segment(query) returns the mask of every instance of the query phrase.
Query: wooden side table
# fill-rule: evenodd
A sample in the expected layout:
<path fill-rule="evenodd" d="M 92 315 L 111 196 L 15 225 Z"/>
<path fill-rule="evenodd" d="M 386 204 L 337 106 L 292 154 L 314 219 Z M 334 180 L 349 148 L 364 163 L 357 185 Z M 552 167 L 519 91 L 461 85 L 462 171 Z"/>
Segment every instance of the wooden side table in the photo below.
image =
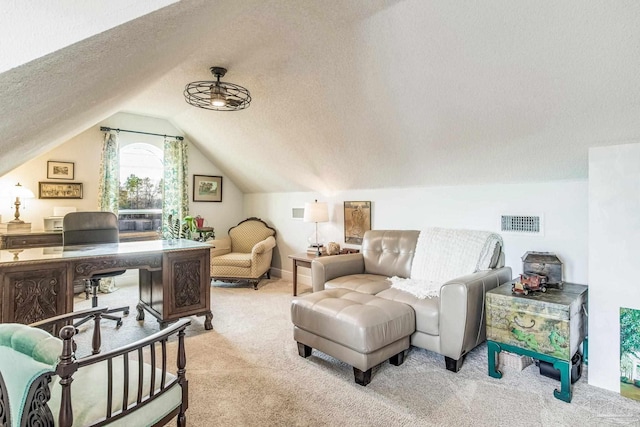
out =
<path fill-rule="evenodd" d="M 585 311 L 588 289 L 586 285 L 564 283 L 562 289 L 549 289 L 545 292 L 536 292 L 527 296 L 511 292 L 512 281 L 486 293 L 488 366 L 488 375 L 495 378 L 502 378 L 502 373 L 496 369 L 497 354 L 502 350 L 544 361 L 552 364 L 554 368 L 560 371 L 561 390 L 554 390 L 554 397 L 570 403 L 572 398 L 571 383 L 571 360 L 586 336 L 587 326 Z"/>
<path fill-rule="evenodd" d="M 302 267 L 311 268 L 311 262 L 318 256 L 311 254 L 303 253 L 294 254 L 288 255 L 288 258 L 292 259 L 293 263 L 293 280 L 292 278 L 293 286 L 293 296 L 297 296 L 297 271 L 298 267 Z"/>

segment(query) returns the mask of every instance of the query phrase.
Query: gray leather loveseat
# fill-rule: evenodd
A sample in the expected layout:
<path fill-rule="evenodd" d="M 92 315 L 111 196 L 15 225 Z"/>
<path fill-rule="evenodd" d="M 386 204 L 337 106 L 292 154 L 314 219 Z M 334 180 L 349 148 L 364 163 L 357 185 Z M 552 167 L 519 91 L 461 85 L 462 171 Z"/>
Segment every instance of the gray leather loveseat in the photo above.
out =
<path fill-rule="evenodd" d="M 470 271 L 465 275 L 445 282 L 439 289 L 439 296 L 421 299 L 409 293 L 391 286 L 390 277 L 410 278 L 419 231 L 410 230 L 373 230 L 365 233 L 361 253 L 317 258 L 311 262 L 313 293 L 296 299 L 292 303 L 292 319 L 294 323 L 294 337 L 298 342 L 301 356 L 306 357 L 315 348 L 353 365 L 357 383 L 359 373 L 352 352 L 365 353 L 370 350 L 360 350 L 353 346 L 350 341 L 357 341 L 365 334 L 371 334 L 370 340 L 380 341 L 379 336 L 391 334 L 407 335 L 411 345 L 444 355 L 447 369 L 456 373 L 460 368 L 465 355 L 486 339 L 484 300 L 487 291 L 511 280 L 511 269 L 504 266 L 504 256 L 501 245 L 497 244 L 490 257 L 488 271 Z M 382 316 L 401 310 L 402 305 L 412 308 L 415 320 L 403 312 L 381 326 L 363 327 L 360 319 L 349 319 L 354 330 L 349 339 L 344 338 L 345 325 L 338 325 L 343 331 L 333 331 L 326 325 L 332 321 L 331 316 L 346 318 L 355 313 L 353 304 L 379 307 Z M 382 355 L 394 363 L 399 341 L 390 340 L 379 345 L 395 346 L 393 350 Z M 381 356 L 362 365 L 361 369 L 370 369 Z M 332 300 L 332 306 L 321 306 L 327 300 Z M 412 322 L 410 332 L 406 332 L 407 324 Z M 456 253 L 448 253 L 446 257 L 455 257 Z M 327 307 L 334 312 L 328 314 Z"/>

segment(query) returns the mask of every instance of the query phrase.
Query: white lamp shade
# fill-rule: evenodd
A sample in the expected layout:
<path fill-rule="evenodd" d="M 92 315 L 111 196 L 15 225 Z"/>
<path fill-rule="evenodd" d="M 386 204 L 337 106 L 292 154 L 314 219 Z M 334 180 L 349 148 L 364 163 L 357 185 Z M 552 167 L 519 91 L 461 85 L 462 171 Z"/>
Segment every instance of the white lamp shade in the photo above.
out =
<path fill-rule="evenodd" d="M 316 202 L 310 203 L 305 203 L 303 222 L 313 222 L 317 223 L 322 222 L 328 222 L 329 220 L 328 207 L 326 202 Z"/>
<path fill-rule="evenodd" d="M 29 198 L 35 198 L 35 196 L 33 192 L 25 187 L 23 187 L 19 182 L 18 184 L 12 187 L 11 190 L 11 195 L 14 197 L 18 197 L 22 199 Z"/>

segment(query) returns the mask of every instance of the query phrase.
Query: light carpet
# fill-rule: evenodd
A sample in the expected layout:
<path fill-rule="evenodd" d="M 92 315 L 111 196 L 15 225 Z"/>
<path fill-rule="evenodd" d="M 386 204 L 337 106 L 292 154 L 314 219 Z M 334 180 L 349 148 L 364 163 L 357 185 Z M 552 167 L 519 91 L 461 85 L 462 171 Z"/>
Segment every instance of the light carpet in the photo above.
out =
<path fill-rule="evenodd" d="M 189 406 L 186 424 L 193 426 L 491 426 L 640 426 L 640 402 L 587 384 L 588 369 L 584 369 L 582 377 L 573 387 L 573 402 L 566 403 L 553 397 L 553 389 L 559 387 L 559 382 L 540 375 L 533 364 L 522 371 L 506 370 L 502 379 L 488 377 L 486 345 L 481 345 L 468 355 L 457 375 L 446 370 L 441 355 L 411 347 L 403 365 L 396 367 L 386 362 L 374 369 L 371 383 L 365 387 L 354 384 L 352 367 L 315 350 L 308 359 L 298 356 L 290 318 L 291 282 L 281 279 L 262 280 L 258 291 L 249 286 L 216 284 L 211 288 L 211 304 L 213 315 L 213 331 L 204 331 L 204 317 L 193 317 L 186 337 L 187 375 L 189 383 Z M 159 330 L 157 321 L 147 313 L 145 322 L 135 321 L 135 305 L 137 301 L 137 286 L 118 281 L 120 289 L 112 294 L 99 294 L 100 304 L 114 307 L 123 303 L 131 305 L 132 311 L 118 330 L 111 321 L 103 321 L 104 350 L 130 342 Z M 90 302 L 76 297 L 76 309 L 88 307 Z"/>

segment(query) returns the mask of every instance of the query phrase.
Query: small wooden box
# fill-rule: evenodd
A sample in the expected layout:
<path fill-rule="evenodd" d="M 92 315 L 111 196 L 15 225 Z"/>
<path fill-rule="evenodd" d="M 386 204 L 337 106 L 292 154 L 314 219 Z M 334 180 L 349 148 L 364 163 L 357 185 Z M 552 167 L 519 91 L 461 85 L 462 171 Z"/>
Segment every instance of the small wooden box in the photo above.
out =
<path fill-rule="evenodd" d="M 517 347 L 563 360 L 570 361 L 586 334 L 587 326 L 583 308 L 587 303 L 587 286 L 565 282 L 563 289 L 548 289 L 546 293 L 538 292 L 527 296 L 511 293 L 512 281 L 486 293 L 487 321 L 487 339 Z"/>

